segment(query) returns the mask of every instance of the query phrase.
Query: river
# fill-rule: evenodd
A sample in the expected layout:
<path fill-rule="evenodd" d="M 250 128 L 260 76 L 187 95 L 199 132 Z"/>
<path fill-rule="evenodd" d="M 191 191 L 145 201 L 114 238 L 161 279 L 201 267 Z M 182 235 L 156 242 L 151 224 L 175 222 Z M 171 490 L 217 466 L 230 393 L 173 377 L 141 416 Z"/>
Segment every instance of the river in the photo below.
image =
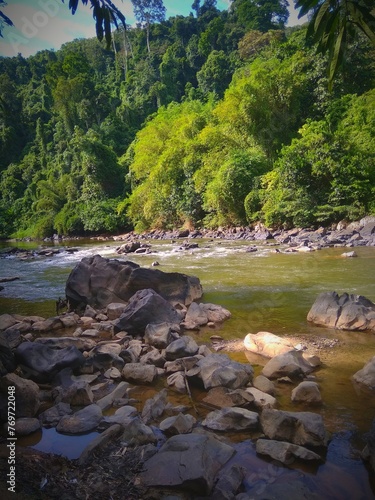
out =
<path fill-rule="evenodd" d="M 179 242 L 163 241 L 150 241 L 152 254 L 119 256 L 115 252 L 118 243 L 112 241 L 102 242 L 80 240 L 61 244 L 47 244 L 61 251 L 52 257 L 35 257 L 22 260 L 16 257 L 0 258 L 0 277 L 17 276 L 21 279 L 3 284 L 4 290 L 0 292 L 0 313 L 49 316 L 55 315 L 55 301 L 64 295 L 65 282 L 71 270 L 83 257 L 98 254 L 104 257 L 131 260 L 149 268 L 154 261 L 160 262 L 159 270 L 181 272 L 199 277 L 204 291 L 203 301 L 222 305 L 231 311 L 232 317 L 214 332 L 226 339 L 243 339 L 248 332 L 269 331 L 277 335 L 298 337 L 302 340 L 313 336 L 339 340 L 334 348 L 319 351 L 323 364 L 316 373 L 324 404 L 312 410 L 322 414 L 327 428 L 333 436 L 324 465 L 313 471 L 304 472 L 328 483 L 329 476 L 335 471 L 336 477 L 342 477 L 343 485 L 325 498 L 375 498 L 374 478 L 364 465 L 359 455 L 364 443 L 362 434 L 368 431 L 375 416 L 375 395 L 352 384 L 351 376 L 375 355 L 375 335 L 362 332 L 345 332 L 312 326 L 306 320 L 307 314 L 317 295 L 324 291 L 346 292 L 363 295 L 375 302 L 375 247 L 356 247 L 357 258 L 344 258 L 340 255 L 347 250 L 343 248 L 331 248 L 309 253 L 277 253 L 271 244 L 258 244 L 256 252 L 247 252 L 249 244 L 243 241 L 210 240 L 193 240 L 199 244 L 197 249 L 181 250 Z M 291 387 L 278 384 L 277 397 L 281 408 L 287 410 L 307 410 L 290 402 Z M 266 361 L 258 356 L 247 356 L 243 353 L 230 354 L 240 361 L 252 363 L 257 375 Z M 200 342 L 208 342 L 213 330 L 201 330 L 196 339 Z M 64 245 L 72 245 L 78 250 L 73 253 L 65 251 Z M 35 249 L 35 243 L 22 243 L 25 249 Z M 1 243 L 3 251 L 10 243 Z M 348 491 L 348 496 L 342 496 L 344 490 Z"/>

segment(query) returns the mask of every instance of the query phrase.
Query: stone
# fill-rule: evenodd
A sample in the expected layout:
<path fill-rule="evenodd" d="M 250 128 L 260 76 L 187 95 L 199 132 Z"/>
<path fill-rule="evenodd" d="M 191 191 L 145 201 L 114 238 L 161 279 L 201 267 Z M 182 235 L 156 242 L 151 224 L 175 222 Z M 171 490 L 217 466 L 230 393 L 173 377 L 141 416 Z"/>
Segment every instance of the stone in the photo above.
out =
<path fill-rule="evenodd" d="M 54 406 L 46 410 L 39 415 L 39 419 L 41 423 L 44 427 L 55 427 L 59 422 L 64 415 L 72 415 L 72 410 L 69 403 L 59 402 Z"/>
<path fill-rule="evenodd" d="M 202 425 L 212 430 L 221 431 L 235 431 L 254 430 L 258 428 L 259 424 L 259 418 L 257 413 L 243 408 L 235 407 L 224 408 L 210 412 L 202 422 Z"/>
<path fill-rule="evenodd" d="M 0 335 L 0 377 L 5 375 L 10 372 L 13 372 L 16 368 L 16 364 L 13 352 L 5 338 Z"/>
<path fill-rule="evenodd" d="M 38 385 L 34 382 L 20 377 L 14 373 L 8 373 L 0 379 L 0 395 L 2 396 L 0 399 L 0 419 L 5 422 L 8 416 L 7 412 L 8 408 L 7 406 L 8 396 L 8 387 L 12 385 L 15 389 L 15 418 L 28 417 L 32 418 L 36 415 L 40 405 L 40 397 Z"/>
<path fill-rule="evenodd" d="M 151 364 L 157 366 L 155 367 L 163 368 L 165 364 L 166 360 L 165 359 L 159 350 L 155 348 L 152 348 L 149 352 L 141 356 L 140 361 L 141 364 Z"/>
<path fill-rule="evenodd" d="M 109 379 L 118 380 L 122 378 L 121 372 L 116 368 L 115 367 L 111 367 L 104 373 L 104 377 Z"/>
<path fill-rule="evenodd" d="M 194 355 L 196 356 L 191 356 L 179 358 L 172 361 L 166 361 L 164 367 L 167 373 L 173 373 L 179 371 L 188 371 L 196 366 L 199 360 L 203 357 L 199 355 Z"/>
<path fill-rule="evenodd" d="M 250 365 L 232 361 L 227 355 L 214 353 L 204 357 L 199 360 L 196 367 L 186 373 L 190 377 L 197 377 L 201 379 L 206 390 L 220 386 L 236 389 L 245 386 L 252 381 L 253 374 L 253 370 Z"/>
<path fill-rule="evenodd" d="M 189 307 L 186 314 L 183 324 L 184 328 L 190 330 L 195 330 L 207 324 L 209 320 L 206 311 L 200 306 L 202 305 L 195 303 L 197 302 L 192 302 Z"/>
<path fill-rule="evenodd" d="M 95 402 L 100 407 L 102 411 L 108 410 L 113 404 L 115 400 L 120 399 L 127 397 L 129 386 L 127 382 L 124 381 L 119 383 L 113 391 L 105 396 L 104 396 Z"/>
<path fill-rule="evenodd" d="M 168 386 L 180 393 L 185 393 L 187 392 L 186 383 L 186 377 L 184 373 L 180 372 L 177 372 L 173 373 L 167 377 L 167 382 Z"/>
<path fill-rule="evenodd" d="M 258 439 L 256 443 L 256 450 L 258 454 L 266 455 L 275 460 L 277 460 L 287 465 L 291 464 L 297 459 L 309 461 L 313 460 L 316 461 L 322 461 L 320 455 L 304 447 L 286 442 L 266 439 Z"/>
<path fill-rule="evenodd" d="M 294 347 L 289 341 L 281 337 L 275 335 L 269 332 L 265 332 L 261 331 L 256 334 L 247 334 L 244 340 L 244 345 L 247 350 L 260 355 L 271 358 L 275 356 L 289 351 L 293 349 Z"/>
<path fill-rule="evenodd" d="M 63 324 L 61 320 L 60 321 L 60 317 L 56 316 L 57 317 L 53 317 L 40 321 L 34 322 L 32 325 L 31 330 L 35 332 L 41 332 L 39 333 L 48 332 L 54 330 L 62 329 L 63 328 Z"/>
<path fill-rule="evenodd" d="M 199 348 L 195 340 L 188 336 L 182 336 L 169 344 L 165 350 L 165 356 L 168 361 L 175 360 L 179 358 L 190 357 L 188 356 L 193 356 L 198 352 Z"/>
<path fill-rule="evenodd" d="M 319 295 L 308 313 L 307 320 L 317 325 L 344 330 L 375 331 L 375 304 L 365 297 L 358 295 L 344 293 L 340 296 L 335 292 L 324 292 Z"/>
<path fill-rule="evenodd" d="M 122 429 L 121 425 L 117 424 L 113 424 L 107 429 L 102 433 L 91 441 L 82 452 L 78 460 L 78 464 L 81 466 L 88 462 L 90 458 L 94 452 L 101 449 L 105 446 L 112 440 L 118 437 L 121 433 Z"/>
<path fill-rule="evenodd" d="M 131 420 L 138 415 L 138 410 L 134 407 L 129 405 L 125 405 L 116 410 L 116 412 L 112 415 L 104 418 L 105 422 L 112 424 L 117 423 L 115 424 L 120 424 L 124 427 L 129 424 Z"/>
<path fill-rule="evenodd" d="M 132 383 L 137 384 L 149 384 L 153 382 L 157 375 L 157 371 L 155 365 L 147 365 L 139 363 L 126 363 L 122 371 L 122 375 L 125 380 Z"/>
<path fill-rule="evenodd" d="M 145 329 L 144 342 L 158 349 L 165 349 L 172 341 L 176 339 L 176 326 L 169 323 L 159 323 L 158 324 L 152 323 L 148 324 Z M 178 327 L 178 332 L 180 330 Z"/>
<path fill-rule="evenodd" d="M 159 425 L 160 430 L 169 436 L 173 435 L 190 433 L 196 423 L 196 419 L 190 414 L 185 415 L 180 413 L 176 416 L 168 417 L 162 421 Z"/>
<path fill-rule="evenodd" d="M 244 479 L 245 479 L 246 469 L 240 465 L 234 464 L 230 469 L 223 474 L 220 475 L 218 480 L 211 495 L 213 499 L 218 500 L 230 500 L 234 499 L 240 488 Z"/>
<path fill-rule="evenodd" d="M 87 432 L 92 431 L 97 428 L 103 417 L 101 408 L 96 404 L 92 404 L 80 410 L 71 415 L 67 415 L 63 416 L 59 422 L 56 427 L 57 432 L 65 434 L 78 434 Z"/>
<path fill-rule="evenodd" d="M 263 375 L 260 375 L 253 379 L 253 386 L 261 391 L 271 395 L 274 396 L 276 391 L 275 386 L 273 382 Z"/>
<path fill-rule="evenodd" d="M 148 487 L 171 487 L 181 489 L 200 496 L 209 495 L 213 487 L 215 479 L 222 468 L 229 460 L 235 452 L 234 448 L 220 441 L 210 434 L 199 434 L 191 433 L 178 435 L 170 437 L 156 454 L 144 463 L 144 471 L 140 474 L 141 485 Z"/>
<path fill-rule="evenodd" d="M 79 321 L 79 317 L 77 314 L 73 313 L 67 313 L 61 316 L 60 315 L 60 320 L 64 328 L 72 328 L 78 325 Z"/>
<path fill-rule="evenodd" d="M 33 433 L 41 429 L 41 425 L 39 420 L 37 419 L 39 418 L 30 418 L 24 417 L 22 418 L 16 419 L 15 424 L 15 431 L 17 436 L 25 436 Z"/>
<path fill-rule="evenodd" d="M 45 345 L 38 343 L 34 343 L 24 342 L 16 348 L 15 355 L 16 359 L 26 373 L 34 380 L 42 383 L 50 381 L 58 372 L 67 367 L 75 370 L 84 364 L 85 358 L 81 352 L 76 347 L 72 346 L 61 349 L 53 349 Z"/>
<path fill-rule="evenodd" d="M 203 398 L 203 402 L 218 409 L 222 408 L 231 407 L 246 407 L 253 403 L 254 397 L 250 394 L 243 390 L 238 389 L 234 390 L 223 387 L 216 387 L 209 390 L 208 394 Z"/>
<path fill-rule="evenodd" d="M 275 379 L 281 377 L 287 377 L 294 378 L 306 375 L 312 372 L 314 368 L 310 365 L 304 357 L 302 351 L 290 351 L 276 356 L 269 360 L 262 370 L 262 375 L 270 379 Z"/>
<path fill-rule="evenodd" d="M 122 436 L 122 441 L 128 446 L 139 446 L 144 445 L 149 443 L 156 444 L 157 440 L 156 436 L 153 431 L 152 428 L 143 423 L 139 417 L 134 417 L 126 426 Z"/>
<path fill-rule="evenodd" d="M 66 387 L 58 387 L 53 390 L 53 395 L 54 393 L 56 403 L 62 402 L 74 406 L 87 406 L 93 404 L 94 396 L 90 386 L 87 382 L 83 381 L 72 381 L 72 383 Z"/>
<path fill-rule="evenodd" d="M 179 273 L 165 273 L 157 269 L 142 268 L 138 265 L 132 262 L 113 259 L 106 259 L 98 255 L 82 259 L 71 272 L 66 283 L 66 297 L 72 308 L 84 307 L 88 304 L 96 308 L 103 308 L 114 302 L 127 302 L 136 292 L 146 289 L 152 289 L 166 300 L 173 304 L 179 302 L 187 305 L 202 297 L 202 288 L 198 278 Z"/>
<path fill-rule="evenodd" d="M 123 369 L 125 362 L 121 355 L 122 350 L 122 346 L 116 343 L 107 343 L 101 344 L 95 346 L 93 350 L 90 351 L 89 358 L 93 363 L 94 368 L 101 370 L 107 370 L 113 367 L 121 371 Z"/>
<path fill-rule="evenodd" d="M 311 381 L 303 381 L 296 387 L 292 391 L 291 396 L 291 400 L 295 402 L 300 402 L 312 404 L 318 404 L 322 403 L 322 399 L 318 383 Z"/>
<path fill-rule="evenodd" d="M 118 303 L 114 302 L 107 305 L 106 311 L 108 319 L 112 321 L 113 320 L 118 319 L 124 311 L 126 307 L 127 303 L 118 302 L 120 303 Z"/>
<path fill-rule="evenodd" d="M 81 351 L 87 351 L 92 349 L 96 346 L 96 342 L 91 339 L 72 337 L 40 337 L 35 339 L 35 343 L 46 345 L 48 347 L 56 349 L 62 349 L 68 347 L 74 346 Z"/>
<path fill-rule="evenodd" d="M 12 315 L 8 314 L 1 314 L 0 317 L 0 331 L 3 331 L 17 324 L 17 320 Z"/>
<path fill-rule="evenodd" d="M 358 257 L 358 254 L 354 251 L 349 251 L 351 252 L 346 252 L 342 254 L 341 253 L 341 257 L 346 258 L 353 258 Z"/>
<path fill-rule="evenodd" d="M 356 372 L 353 376 L 353 380 L 358 383 L 363 385 L 372 390 L 375 390 L 375 355 L 371 360 L 367 362 L 363 368 Z"/>
<path fill-rule="evenodd" d="M 367 462 L 369 462 L 369 464 L 372 468 L 374 472 L 375 470 L 375 418 L 372 422 L 371 428 L 370 428 L 369 432 L 364 435 L 366 444 L 361 454 L 362 458 Z"/>
<path fill-rule="evenodd" d="M 254 400 L 254 404 L 257 409 L 262 410 L 266 408 L 273 408 L 277 405 L 277 401 L 273 396 L 262 391 L 254 387 L 250 387 L 246 389 L 247 393 L 251 394 Z"/>
<path fill-rule="evenodd" d="M 160 295 L 151 289 L 145 289 L 137 292 L 132 296 L 124 312 L 119 319 L 114 321 L 114 326 L 115 332 L 124 331 L 133 336 L 139 335 L 143 336 L 148 324 L 153 323 L 169 323 L 178 325 L 180 322 L 180 317 L 175 308 Z"/>
<path fill-rule="evenodd" d="M 230 311 L 218 305 L 210 303 L 200 303 L 201 308 L 206 314 L 209 322 L 211 322 L 215 324 L 224 322 L 231 317 Z"/>
<path fill-rule="evenodd" d="M 311 412 L 290 412 L 272 409 L 264 409 L 260 416 L 260 422 L 264 433 L 267 438 L 281 441 L 285 441 L 302 446 L 307 446 L 318 447 L 327 445 L 328 437 L 324 425 L 322 416 Z"/>

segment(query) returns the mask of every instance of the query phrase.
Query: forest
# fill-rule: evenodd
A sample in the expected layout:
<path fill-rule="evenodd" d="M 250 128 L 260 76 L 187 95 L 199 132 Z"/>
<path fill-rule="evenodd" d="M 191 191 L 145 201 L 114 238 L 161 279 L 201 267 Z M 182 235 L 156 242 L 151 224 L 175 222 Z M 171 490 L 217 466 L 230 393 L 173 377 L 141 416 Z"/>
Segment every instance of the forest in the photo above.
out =
<path fill-rule="evenodd" d="M 322 54 L 306 35 L 307 26 L 286 27 L 288 16 L 287 3 L 283 0 L 256 3 L 251 0 L 233 0 L 228 11 L 218 11 L 215 0 L 194 1 L 190 15 L 165 18 L 161 14 L 149 22 L 115 29 L 110 45 L 97 39 L 78 39 L 64 45 L 57 51 L 42 51 L 31 57 L 0 58 L 0 238 L 40 238 L 58 235 L 112 234 L 133 230 L 141 232 L 157 228 L 208 228 L 249 225 L 259 222 L 273 228 L 310 227 L 327 226 L 343 219 L 354 220 L 375 212 L 375 46 L 359 31 L 348 41 L 341 69 L 330 86 L 327 70 L 328 54 Z"/>

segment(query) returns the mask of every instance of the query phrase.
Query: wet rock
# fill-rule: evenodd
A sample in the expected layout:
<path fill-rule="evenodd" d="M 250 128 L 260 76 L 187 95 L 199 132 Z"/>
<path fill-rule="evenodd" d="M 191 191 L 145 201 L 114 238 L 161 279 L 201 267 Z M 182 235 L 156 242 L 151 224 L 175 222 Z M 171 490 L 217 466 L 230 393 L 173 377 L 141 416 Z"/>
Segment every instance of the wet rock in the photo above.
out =
<path fill-rule="evenodd" d="M 191 337 L 187 336 L 182 336 L 169 344 L 165 350 L 165 356 L 168 361 L 170 361 L 191 356 L 193 356 L 198 352 L 199 348 L 196 342 Z"/>
<path fill-rule="evenodd" d="M 134 407 L 129 405 L 125 405 L 116 410 L 113 416 L 104 417 L 105 422 L 110 423 L 111 425 L 115 423 L 120 424 L 124 427 L 132 421 L 134 417 L 138 416 L 138 410 Z"/>
<path fill-rule="evenodd" d="M 317 461 L 321 461 L 321 457 L 316 453 L 298 445 L 280 441 L 263 439 L 258 439 L 256 443 L 256 450 L 258 454 L 266 455 L 275 460 L 277 460 L 285 464 L 289 464 L 293 463 L 295 459 L 299 459 L 309 461 L 313 460 Z"/>
<path fill-rule="evenodd" d="M 91 404 L 71 415 L 67 415 L 63 416 L 59 422 L 56 427 L 57 432 L 65 434 L 78 434 L 88 432 L 93 430 L 97 428 L 103 417 L 101 408 L 96 404 Z"/>
<path fill-rule="evenodd" d="M 367 387 L 372 390 L 375 390 L 375 355 L 363 368 L 356 372 L 353 376 L 354 381 Z"/>
<path fill-rule="evenodd" d="M 17 436 L 25 436 L 37 431 L 41 429 L 40 421 L 36 418 L 27 418 L 26 417 L 22 418 L 16 419 L 15 424 L 15 431 Z"/>
<path fill-rule="evenodd" d="M 272 409 L 264 409 L 260 416 L 260 421 L 263 431 L 267 438 L 281 441 L 285 441 L 302 446 L 326 446 L 328 438 L 321 415 L 309 412 L 289 412 Z"/>
<path fill-rule="evenodd" d="M 151 427 L 145 425 L 139 417 L 134 417 L 126 426 L 122 436 L 122 441 L 124 441 L 127 446 L 139 446 L 151 443 L 153 444 L 157 442 L 157 439 Z"/>
<path fill-rule="evenodd" d="M 277 405 L 277 401 L 273 396 L 262 391 L 254 387 L 250 387 L 246 389 L 247 393 L 251 394 L 254 399 L 254 404 L 256 408 L 261 410 L 267 408 L 273 408 Z"/>
<path fill-rule="evenodd" d="M 137 384 L 151 384 L 157 376 L 157 368 L 153 365 L 147 365 L 139 363 L 126 363 L 122 371 L 122 375 L 125 380 L 132 383 Z"/>
<path fill-rule="evenodd" d="M 162 421 L 159 425 L 160 430 L 169 436 L 180 434 L 186 434 L 191 432 L 193 428 L 196 423 L 196 419 L 190 414 L 185 415 L 180 413 L 176 416 L 169 417 Z"/>
<path fill-rule="evenodd" d="M 254 397 L 246 391 L 240 389 L 234 390 L 223 387 L 217 387 L 210 389 L 207 395 L 203 400 L 203 402 L 219 409 L 221 408 L 234 407 L 246 407 L 252 404 L 254 400 Z"/>
<path fill-rule="evenodd" d="M 157 453 L 144 463 L 144 471 L 140 475 L 141 484 L 150 487 L 172 487 L 184 490 L 200 495 L 207 495 L 211 492 L 215 478 L 221 469 L 235 453 L 234 448 L 221 442 L 212 435 L 191 433 L 170 437 Z"/>
<path fill-rule="evenodd" d="M 137 292 L 132 296 L 124 312 L 119 319 L 114 322 L 115 332 L 120 331 L 127 331 L 131 336 L 143 335 L 148 324 L 153 323 L 169 323 L 178 325 L 180 322 L 180 317 L 175 308 L 161 296 L 152 289 L 145 289 Z"/>
<path fill-rule="evenodd" d="M 110 408 L 113 404 L 116 399 L 127 397 L 127 393 L 129 388 L 129 384 L 128 383 L 123 381 L 119 383 L 113 391 L 105 396 L 96 401 L 96 404 L 104 411 Z"/>
<path fill-rule="evenodd" d="M 73 370 L 78 368 L 84 364 L 85 358 L 81 352 L 76 347 L 72 346 L 61 349 L 52 349 L 45 345 L 38 343 L 30 343 L 26 342 L 19 345 L 15 352 L 16 359 L 26 373 L 33 379 L 39 382 L 49 382 L 58 372 L 67 367 Z"/>
<path fill-rule="evenodd" d="M 227 387 L 233 389 L 237 389 L 246 385 L 252 380 L 253 372 L 251 365 L 232 361 L 227 355 L 219 354 L 209 354 L 198 361 L 197 366 L 186 374 L 190 377 L 197 377 L 201 379 L 206 390 L 220 386 Z"/>
<path fill-rule="evenodd" d="M 44 427 L 55 427 L 59 422 L 64 415 L 72 415 L 72 410 L 69 404 L 61 402 L 46 410 L 39 415 L 39 419 L 41 423 Z"/>
<path fill-rule="evenodd" d="M 322 403 L 322 399 L 318 384 L 312 381 L 302 381 L 298 386 L 293 389 L 291 396 L 291 400 L 295 402 L 300 402 L 314 404 L 318 404 Z"/>
<path fill-rule="evenodd" d="M 280 354 L 287 352 L 293 349 L 294 347 L 289 341 L 281 337 L 275 335 L 269 332 L 259 332 L 256 334 L 247 334 L 244 340 L 244 345 L 247 350 L 266 357 L 273 357 Z"/>
<path fill-rule="evenodd" d="M 288 377 L 294 378 L 309 374 L 313 371 L 313 367 L 304 359 L 302 351 L 290 351 L 276 356 L 266 363 L 261 373 L 267 378 L 274 379 L 287 376 Z"/>
<path fill-rule="evenodd" d="M 0 379 L 0 418 L 5 422 L 8 416 L 7 411 L 8 389 L 9 385 L 15 387 L 15 414 L 16 418 L 27 417 L 34 417 L 39 409 L 40 403 L 39 386 L 34 382 L 20 377 L 14 373 L 9 373 Z"/>
<path fill-rule="evenodd" d="M 116 259 L 106 259 L 96 254 L 96 256 L 82 259 L 73 270 L 68 278 L 66 285 L 66 296 L 73 308 L 89 304 L 94 307 L 103 308 L 113 302 L 127 302 L 137 292 L 144 289 L 152 289 L 166 300 L 172 303 L 180 302 L 189 305 L 192 301 L 202 298 L 202 288 L 198 278 L 178 273 L 164 273 L 160 270 L 143 268 L 134 263 L 128 261 L 124 262 Z"/>
<path fill-rule="evenodd" d="M 225 408 L 211 412 L 210 412 L 202 422 L 202 425 L 212 430 L 223 431 L 232 431 L 255 430 L 259 424 L 259 419 L 258 414 L 243 408 L 233 407 L 229 408 Z"/>
<path fill-rule="evenodd" d="M 340 296 L 335 292 L 326 292 L 319 295 L 308 314 L 307 319 L 315 324 L 323 326 L 345 330 L 366 330 L 375 331 L 375 305 L 368 299 L 362 296 L 344 293 Z"/>

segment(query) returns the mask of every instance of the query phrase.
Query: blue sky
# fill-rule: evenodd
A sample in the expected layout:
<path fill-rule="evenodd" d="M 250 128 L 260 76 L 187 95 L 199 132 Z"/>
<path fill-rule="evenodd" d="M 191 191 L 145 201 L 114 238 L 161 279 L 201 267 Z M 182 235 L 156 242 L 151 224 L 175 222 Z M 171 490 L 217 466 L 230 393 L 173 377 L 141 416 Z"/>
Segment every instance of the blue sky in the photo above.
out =
<path fill-rule="evenodd" d="M 4 27 L 3 38 L 0 38 L 0 56 L 16 56 L 19 52 L 25 57 L 35 54 L 38 50 L 49 49 L 58 50 L 62 44 L 77 38 L 95 37 L 95 28 L 90 7 L 80 4 L 74 17 L 68 8 L 69 0 L 64 3 L 60 0 L 7 0 L 7 4 L 2 10 L 14 23 L 15 27 Z M 167 10 L 167 17 L 178 15 L 190 15 L 193 0 L 164 0 L 164 4 Z M 113 0 L 114 4 L 125 14 L 127 24 L 134 24 L 132 4 L 130 0 Z M 289 25 L 299 24 L 295 10 L 291 7 L 290 12 Z M 231 0 L 217 0 L 217 7 L 221 10 L 227 9 Z M 293 0 L 289 1 L 293 6 Z"/>

